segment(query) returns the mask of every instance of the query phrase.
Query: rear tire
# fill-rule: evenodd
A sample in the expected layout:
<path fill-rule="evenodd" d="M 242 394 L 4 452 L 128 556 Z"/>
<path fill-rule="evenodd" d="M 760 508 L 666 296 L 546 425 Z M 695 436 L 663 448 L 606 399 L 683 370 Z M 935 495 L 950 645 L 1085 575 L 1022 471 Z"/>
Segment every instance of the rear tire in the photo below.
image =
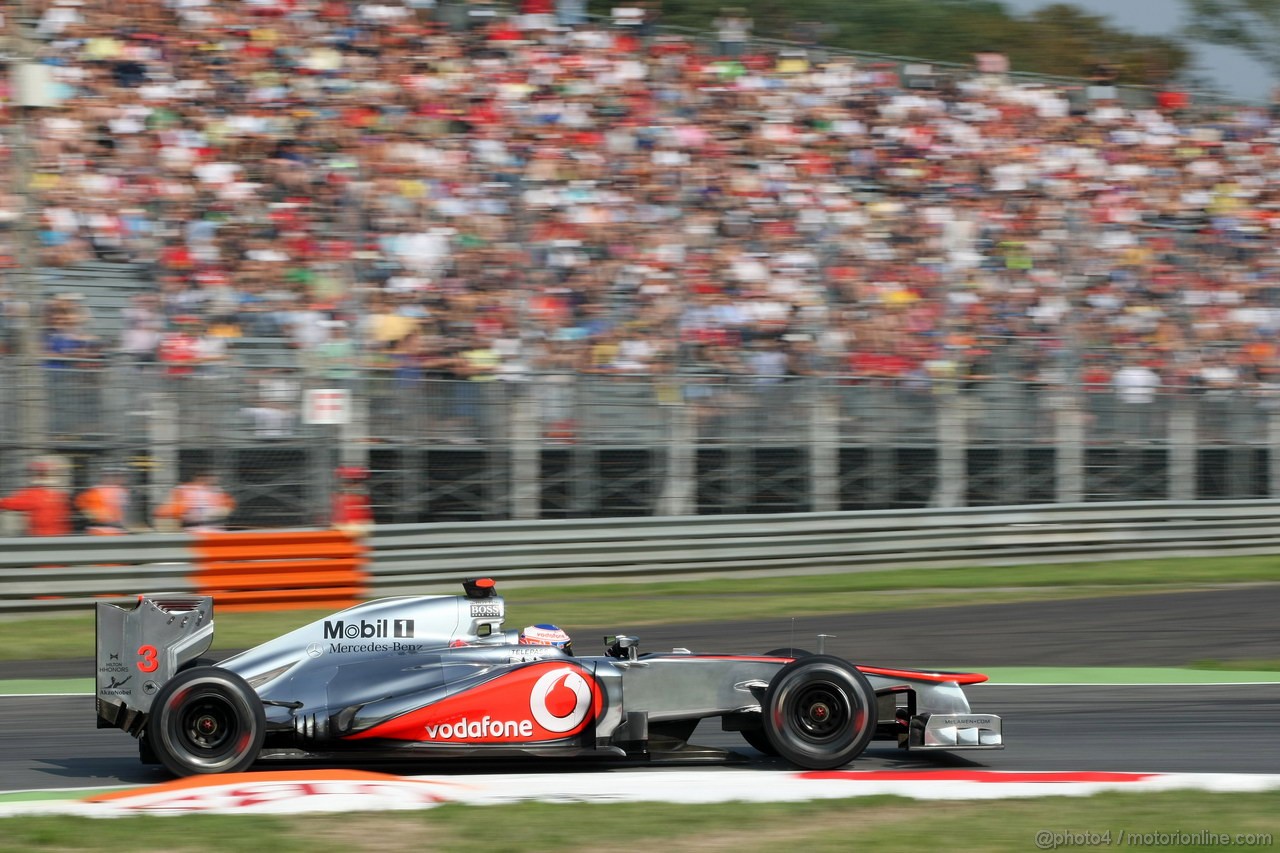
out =
<path fill-rule="evenodd" d="M 831 656 L 811 655 L 796 660 L 782 668 L 770 683 L 765 695 L 764 712 L 764 731 L 777 755 L 804 769 L 825 770 L 844 766 L 863 752 L 875 733 L 877 722 L 877 702 L 874 690 L 864 675 L 848 662 Z"/>
<path fill-rule="evenodd" d="M 139 761 L 145 765 L 157 765 L 162 764 L 152 749 L 150 743 L 144 733 L 138 739 Z"/>
<path fill-rule="evenodd" d="M 264 709 L 255 691 L 236 673 L 214 666 L 198 666 L 181 672 L 163 686 L 155 697 L 145 727 L 145 740 L 159 762 L 177 776 L 244 771 L 256 760 L 264 740 L 266 723 Z"/>

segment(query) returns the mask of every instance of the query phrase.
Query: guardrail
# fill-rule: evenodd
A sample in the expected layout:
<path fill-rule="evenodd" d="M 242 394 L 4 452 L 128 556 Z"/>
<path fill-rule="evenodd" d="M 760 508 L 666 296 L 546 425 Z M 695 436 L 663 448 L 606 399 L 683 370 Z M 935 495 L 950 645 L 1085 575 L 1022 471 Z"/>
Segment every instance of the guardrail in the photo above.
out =
<path fill-rule="evenodd" d="M 372 537 L 372 590 L 378 594 L 405 594 L 456 581 L 459 576 L 483 574 L 502 580 L 643 580 L 657 575 L 855 571 L 891 567 L 939 567 L 1098 560 L 1180 555 L 1280 553 L 1280 501 L 1248 502 L 1160 502 L 1050 505 L 944 510 L 904 510 L 764 516 L 756 515 L 417 525 L 380 527 Z"/>
<path fill-rule="evenodd" d="M 146 591 L 194 592 L 195 588 L 190 535 L 147 535 L 110 537 L 80 536 L 39 538 L 29 537 L 0 539 L 0 614 L 27 614 L 85 612 L 97 600 L 127 596 Z"/>
<path fill-rule="evenodd" d="M 1090 561 L 1165 556 L 1280 554 L 1280 501 L 1098 503 L 951 509 L 702 517 L 517 521 L 385 526 L 367 539 L 370 561 L 367 594 L 377 596 L 453 590 L 459 578 L 483 574 L 508 582 L 560 580 L 624 582 L 663 576 L 834 572 L 894 568 Z M 149 591 L 195 591 L 200 584 L 193 536 L 139 536 L 0 540 L 0 615 L 82 611 L 94 601 Z M 316 589 L 334 580 L 321 573 L 310 586 L 297 583 L 276 587 L 268 601 L 277 607 L 297 606 L 316 601 Z M 248 587 L 260 591 L 274 588 L 255 579 L 246 573 Z M 264 562 L 263 578 L 274 570 Z"/>

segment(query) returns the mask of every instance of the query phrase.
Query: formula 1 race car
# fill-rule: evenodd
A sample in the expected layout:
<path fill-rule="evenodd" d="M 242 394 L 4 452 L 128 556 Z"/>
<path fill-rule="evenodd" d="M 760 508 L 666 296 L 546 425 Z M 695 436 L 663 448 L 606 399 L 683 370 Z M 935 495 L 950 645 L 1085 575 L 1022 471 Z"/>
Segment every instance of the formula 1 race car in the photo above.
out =
<path fill-rule="evenodd" d="M 600 656 L 574 656 L 570 644 L 521 634 L 502 630 L 506 607 L 491 578 L 464 581 L 465 595 L 396 597 L 361 603 L 214 664 L 199 659 L 213 641 L 213 598 L 179 594 L 142 595 L 133 608 L 97 603 L 97 727 L 122 729 L 138 738 L 142 761 L 162 764 L 176 775 L 239 771 L 268 758 L 377 762 L 396 759 L 557 758 L 724 760 L 731 752 L 689 745 L 694 728 L 705 718 L 716 717 L 758 750 L 806 769 L 832 769 L 851 762 L 877 737 L 895 740 L 901 748 L 939 750 L 1002 748 L 1001 718 L 972 712 L 961 686 L 987 680 L 980 674 L 905 670 L 853 664 L 836 657 L 786 649 L 747 655 L 695 654 L 683 649 L 641 655 L 636 637 L 611 637 Z"/>

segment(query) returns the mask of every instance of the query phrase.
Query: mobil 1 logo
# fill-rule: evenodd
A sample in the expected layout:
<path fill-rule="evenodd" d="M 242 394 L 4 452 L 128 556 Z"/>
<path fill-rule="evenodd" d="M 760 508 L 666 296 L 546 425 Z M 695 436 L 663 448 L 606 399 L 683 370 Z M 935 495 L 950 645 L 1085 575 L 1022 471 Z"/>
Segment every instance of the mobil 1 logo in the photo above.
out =
<path fill-rule="evenodd" d="M 323 638 L 327 640 L 342 639 L 410 639 L 415 637 L 414 619 L 345 620 L 337 619 L 335 620 L 325 620 L 323 624 Z"/>

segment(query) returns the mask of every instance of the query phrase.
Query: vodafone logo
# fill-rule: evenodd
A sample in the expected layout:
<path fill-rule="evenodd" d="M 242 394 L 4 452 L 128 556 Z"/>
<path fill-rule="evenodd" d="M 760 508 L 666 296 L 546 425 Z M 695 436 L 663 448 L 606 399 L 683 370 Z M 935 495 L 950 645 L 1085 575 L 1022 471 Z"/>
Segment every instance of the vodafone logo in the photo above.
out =
<path fill-rule="evenodd" d="M 408 741 L 489 744 L 538 743 L 563 740 L 582 731 L 593 717 L 601 712 L 605 698 L 590 671 L 571 663 L 543 660 L 516 664 L 513 668 L 497 677 L 347 736 L 343 740 L 384 738 Z"/>
<path fill-rule="evenodd" d="M 570 731 L 583 723 L 591 705 L 592 691 L 586 680 L 577 670 L 567 667 L 560 667 L 544 673 L 535 683 L 530 694 L 530 710 L 537 724 L 550 732 L 561 733 Z"/>
<path fill-rule="evenodd" d="M 590 710 L 593 696 L 590 685 L 580 672 L 570 667 L 556 667 L 542 673 L 529 689 L 529 706 L 533 720 L 505 720 L 489 716 L 477 717 L 464 716 L 448 722 L 430 722 L 423 725 L 428 740 L 462 740 L 474 742 L 528 740 L 547 735 L 565 734 L 582 726 Z M 535 722 L 541 730 L 535 732 Z"/>

